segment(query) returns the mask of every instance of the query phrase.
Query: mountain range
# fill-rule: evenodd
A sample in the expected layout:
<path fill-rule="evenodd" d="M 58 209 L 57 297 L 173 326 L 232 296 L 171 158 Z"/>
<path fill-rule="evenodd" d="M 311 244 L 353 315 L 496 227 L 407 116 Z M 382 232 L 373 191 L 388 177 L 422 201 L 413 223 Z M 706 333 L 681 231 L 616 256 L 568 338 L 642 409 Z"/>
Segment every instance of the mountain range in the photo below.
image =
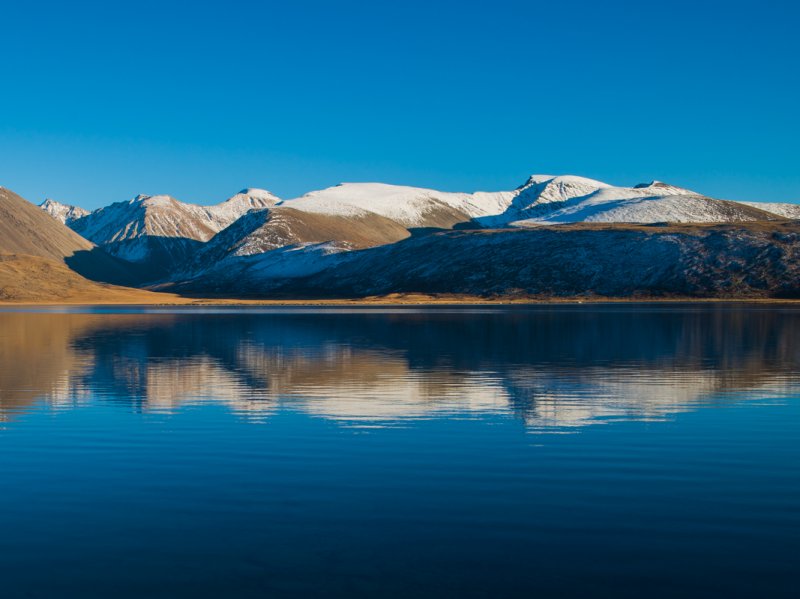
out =
<path fill-rule="evenodd" d="M 403 293 L 537 297 L 608 296 L 677 296 L 740 297 L 791 296 L 799 288 L 796 261 L 800 204 L 726 201 L 658 181 L 620 188 L 584 177 L 535 175 L 511 191 L 463 193 L 377 183 L 346 183 L 285 200 L 263 189 L 246 189 L 215 205 L 186 204 L 168 195 L 142 195 L 92 211 L 46 199 L 38 209 L 10 191 L 0 188 L 0 255 L 23 255 L 64 263 L 67 272 L 104 284 L 112 283 L 197 296 L 260 297 L 357 297 Z"/>

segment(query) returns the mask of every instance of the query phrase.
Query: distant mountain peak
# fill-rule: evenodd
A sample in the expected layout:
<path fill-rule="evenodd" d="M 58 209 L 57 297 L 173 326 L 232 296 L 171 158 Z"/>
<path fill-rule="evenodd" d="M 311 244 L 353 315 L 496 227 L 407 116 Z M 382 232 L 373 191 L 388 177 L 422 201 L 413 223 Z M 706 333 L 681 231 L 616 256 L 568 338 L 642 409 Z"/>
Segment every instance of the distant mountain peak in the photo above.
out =
<path fill-rule="evenodd" d="M 566 185 L 584 185 L 598 187 L 610 187 L 606 183 L 586 177 L 574 175 L 531 174 L 528 178 L 525 183 L 516 189 L 523 189 L 530 186 L 547 184 Z"/>
<path fill-rule="evenodd" d="M 72 207 L 68 205 L 57 201 L 47 197 L 44 201 L 39 204 L 39 207 L 46 210 L 51 208 L 68 207 Z"/>
<path fill-rule="evenodd" d="M 264 198 L 262 199 L 278 198 L 273 193 L 268 190 L 260 188 L 244 188 L 233 197 L 240 196 L 245 196 L 255 198 Z"/>
<path fill-rule="evenodd" d="M 142 205 L 146 207 L 165 206 L 169 206 L 179 201 L 168 195 L 161 194 L 155 195 L 139 194 L 128 203 L 132 205 Z"/>
<path fill-rule="evenodd" d="M 604 182 L 584 177 L 569 175 L 554 176 L 550 175 L 531 175 L 525 185 L 517 189 L 518 195 L 514 202 L 517 209 L 523 209 L 555 203 L 559 203 L 574 199 L 588 196 L 600 190 L 612 187 Z"/>
<path fill-rule="evenodd" d="M 280 198 L 268 190 L 257 188 L 245 188 L 224 201 L 209 208 L 211 211 L 225 211 L 231 206 L 238 206 L 237 212 L 241 214 L 244 208 L 251 209 L 258 209 L 269 208 L 282 201 Z"/>
<path fill-rule="evenodd" d="M 657 180 L 653 180 L 648 183 L 641 183 L 634 185 L 633 189 L 638 189 L 654 187 L 672 187 L 672 186 L 661 181 Z"/>
<path fill-rule="evenodd" d="M 50 198 L 46 198 L 38 207 L 56 219 L 65 224 L 69 224 L 74 221 L 87 215 L 89 211 L 79 207 L 59 202 Z"/>
<path fill-rule="evenodd" d="M 658 180 L 653 180 L 648 183 L 641 183 L 634 185 L 633 189 L 647 190 L 662 195 L 701 195 L 694 191 Z"/>

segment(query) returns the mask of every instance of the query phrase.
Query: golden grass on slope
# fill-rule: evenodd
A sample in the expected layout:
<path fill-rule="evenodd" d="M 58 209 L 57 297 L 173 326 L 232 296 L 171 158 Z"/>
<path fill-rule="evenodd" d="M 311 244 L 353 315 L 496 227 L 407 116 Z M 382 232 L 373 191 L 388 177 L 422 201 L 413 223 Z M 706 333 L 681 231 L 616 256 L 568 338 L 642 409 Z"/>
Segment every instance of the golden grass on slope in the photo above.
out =
<path fill-rule="evenodd" d="M 20 254 L 0 254 L 0 303 L 88 303 L 120 304 L 141 303 L 147 304 L 164 303 L 184 303 L 188 301 L 173 294 L 153 292 L 98 283 L 88 280 L 71 270 L 61 261 L 35 256 Z"/>

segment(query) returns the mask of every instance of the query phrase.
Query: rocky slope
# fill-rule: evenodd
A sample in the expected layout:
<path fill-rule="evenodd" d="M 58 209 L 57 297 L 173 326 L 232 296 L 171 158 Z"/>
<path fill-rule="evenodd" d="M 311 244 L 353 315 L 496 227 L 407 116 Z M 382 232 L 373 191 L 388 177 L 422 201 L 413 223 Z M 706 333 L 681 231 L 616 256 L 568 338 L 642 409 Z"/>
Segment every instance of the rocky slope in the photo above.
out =
<path fill-rule="evenodd" d="M 186 277 L 209 269 L 224 270 L 228 264 L 242 257 L 267 254 L 283 248 L 298 247 L 303 248 L 310 244 L 328 243 L 342 251 L 369 247 L 396 242 L 409 236 L 409 232 L 404 226 L 389 218 L 372 213 L 363 213 L 350 216 L 305 212 L 281 205 L 270 210 L 252 211 L 218 234 L 196 252 L 175 276 Z"/>
<path fill-rule="evenodd" d="M 286 261 L 291 252 L 276 252 L 245 258 L 221 271 L 211 271 L 182 287 L 187 292 L 226 290 L 239 294 L 361 297 L 394 293 L 409 293 L 560 297 L 589 296 L 620 297 L 793 297 L 800 294 L 800 223 L 777 222 L 711 226 L 697 225 L 651 226 L 588 224 L 500 230 L 441 232 L 371 249 L 345 253 L 323 252 L 318 245 L 304 250 L 314 250 L 313 260 L 301 260 L 303 253 L 295 250 L 294 268 Z"/>

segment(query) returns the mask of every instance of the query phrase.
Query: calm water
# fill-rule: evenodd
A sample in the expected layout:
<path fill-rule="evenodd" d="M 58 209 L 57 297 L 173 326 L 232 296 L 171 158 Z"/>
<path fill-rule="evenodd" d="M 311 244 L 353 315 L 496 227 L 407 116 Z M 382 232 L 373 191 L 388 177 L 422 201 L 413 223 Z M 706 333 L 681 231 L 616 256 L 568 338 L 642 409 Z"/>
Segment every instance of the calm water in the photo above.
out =
<path fill-rule="evenodd" d="M 457 596 L 462 597 L 797 597 L 800 525 L 800 309 L 781 307 L 628 305 L 465 310 L 97 310 L 0 312 L 0 578 L 3 597 Z"/>

